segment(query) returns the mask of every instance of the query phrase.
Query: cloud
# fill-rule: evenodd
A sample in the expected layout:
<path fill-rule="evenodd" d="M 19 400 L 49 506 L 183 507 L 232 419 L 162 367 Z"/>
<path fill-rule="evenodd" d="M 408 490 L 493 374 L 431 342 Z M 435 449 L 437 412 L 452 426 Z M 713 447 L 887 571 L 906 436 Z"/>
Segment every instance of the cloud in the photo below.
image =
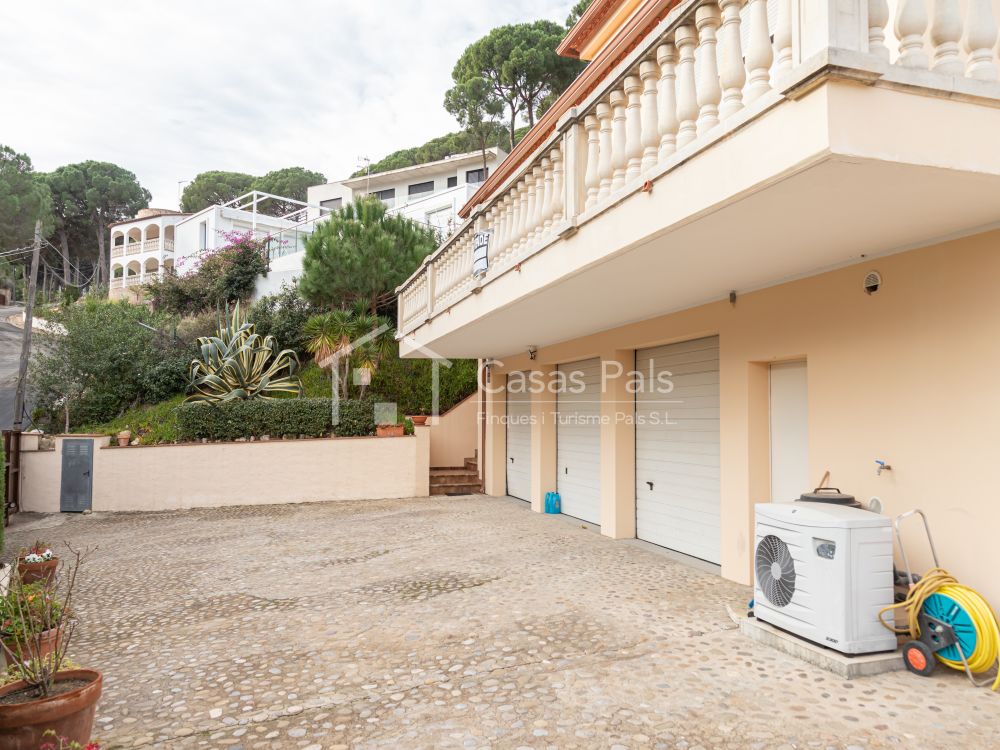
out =
<path fill-rule="evenodd" d="M 221 0 L 104 0 L 100 2 L 37 0 L 31 3 L 5 3 L 0 12 L 0 142 L 29 154 L 39 171 L 86 159 L 110 160 L 135 172 L 158 207 L 176 207 L 179 182 L 211 168 L 257 173 L 292 165 L 318 170 L 335 180 L 354 171 L 361 155 L 374 159 L 459 128 L 441 105 L 453 65 L 465 46 L 498 25 L 540 18 L 563 21 L 574 0 L 377 0 L 373 2 Z"/>

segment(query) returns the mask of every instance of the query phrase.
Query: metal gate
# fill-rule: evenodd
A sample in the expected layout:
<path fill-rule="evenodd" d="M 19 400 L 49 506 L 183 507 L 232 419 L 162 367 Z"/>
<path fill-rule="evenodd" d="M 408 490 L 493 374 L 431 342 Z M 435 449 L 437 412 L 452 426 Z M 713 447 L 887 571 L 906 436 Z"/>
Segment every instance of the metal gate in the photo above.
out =
<path fill-rule="evenodd" d="M 62 444 L 62 462 L 60 508 L 61 512 L 80 512 L 91 509 L 92 495 L 93 439 L 63 439 Z"/>

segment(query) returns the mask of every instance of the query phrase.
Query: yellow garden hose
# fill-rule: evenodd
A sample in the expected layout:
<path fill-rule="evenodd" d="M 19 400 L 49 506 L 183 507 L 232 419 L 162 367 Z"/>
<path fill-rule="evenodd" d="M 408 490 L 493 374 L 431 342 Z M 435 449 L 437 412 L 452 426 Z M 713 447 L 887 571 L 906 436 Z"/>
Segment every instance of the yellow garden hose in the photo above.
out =
<path fill-rule="evenodd" d="M 969 668 L 973 673 L 982 673 L 998 665 L 998 674 L 992 685 L 994 691 L 1000 689 L 1000 625 L 994 612 L 984 597 L 972 588 L 959 584 L 956 579 L 943 569 L 934 567 L 915 584 L 911 586 L 907 598 L 902 602 L 883 608 L 879 613 L 879 621 L 888 629 L 898 634 L 908 635 L 913 639 L 919 639 L 920 630 L 917 618 L 926 600 L 937 592 L 952 599 L 968 613 L 977 633 L 976 645 L 972 654 L 966 654 Z M 885 615 L 904 608 L 908 611 L 906 627 L 897 627 L 894 622 L 886 622 Z M 961 660 L 946 659 L 939 654 L 934 654 L 940 662 L 952 668 L 964 671 L 965 667 Z"/>

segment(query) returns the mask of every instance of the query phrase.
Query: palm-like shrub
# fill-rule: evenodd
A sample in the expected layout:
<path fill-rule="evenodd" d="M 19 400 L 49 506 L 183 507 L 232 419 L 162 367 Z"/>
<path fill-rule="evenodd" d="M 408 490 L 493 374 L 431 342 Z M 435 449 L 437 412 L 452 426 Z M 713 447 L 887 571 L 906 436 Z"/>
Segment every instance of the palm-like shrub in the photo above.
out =
<path fill-rule="evenodd" d="M 299 368 L 299 359 L 292 349 L 279 350 L 277 342 L 273 336 L 261 336 L 256 333 L 254 324 L 246 320 L 237 301 L 231 313 L 227 306 L 225 317 L 219 321 L 217 336 L 199 338 L 200 358 L 192 361 L 189 369 L 188 402 L 214 402 L 238 399 L 272 398 L 278 394 L 301 395 L 301 383 L 296 374 Z"/>
<path fill-rule="evenodd" d="M 336 368 L 342 397 L 348 398 L 351 394 L 352 371 L 358 373 L 360 379 L 358 395 L 363 396 L 367 386 L 383 359 L 392 353 L 395 343 L 391 324 L 387 319 L 369 312 L 364 301 L 358 300 L 352 309 L 339 309 L 311 317 L 303 328 L 307 351 L 313 354 L 317 363 L 322 367 Z"/>

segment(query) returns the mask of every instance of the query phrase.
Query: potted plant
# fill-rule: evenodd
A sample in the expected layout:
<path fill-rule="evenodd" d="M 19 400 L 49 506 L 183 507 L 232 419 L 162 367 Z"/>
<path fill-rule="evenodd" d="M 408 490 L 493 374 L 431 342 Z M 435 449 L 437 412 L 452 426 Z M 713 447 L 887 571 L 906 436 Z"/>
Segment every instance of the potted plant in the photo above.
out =
<path fill-rule="evenodd" d="M 62 623 L 69 616 L 52 590 L 44 581 L 27 584 L 20 580 L 15 580 L 6 594 L 0 598 L 0 638 L 6 646 L 6 651 L 15 654 L 19 662 L 28 659 L 45 659 L 57 649 L 62 633 Z"/>
<path fill-rule="evenodd" d="M 18 555 L 17 562 L 17 576 L 23 584 L 29 584 L 41 581 L 47 584 L 51 581 L 59 565 L 59 559 L 45 542 L 37 540 L 30 548 L 22 548 Z"/>
<path fill-rule="evenodd" d="M 418 409 L 416 414 L 409 417 L 413 424 L 419 426 L 425 425 L 428 420 L 428 411 L 426 407 L 420 406 Z"/>
<path fill-rule="evenodd" d="M 127 447 L 130 443 L 132 434 L 130 429 L 127 428 L 117 433 L 117 441 L 119 447 Z"/>
<path fill-rule="evenodd" d="M 376 435 L 379 437 L 403 437 L 405 430 L 405 422 L 402 417 L 398 417 L 394 423 L 384 423 L 376 425 Z"/>
<path fill-rule="evenodd" d="M 0 748 L 7 750 L 37 750 L 52 732 L 66 748 L 89 743 L 97 701 L 102 691 L 102 674 L 93 670 L 66 667 L 65 657 L 75 629 L 75 621 L 64 616 L 69 612 L 77 576 L 83 556 L 80 552 L 70 549 L 75 559 L 64 580 L 56 580 L 54 588 L 62 593 L 39 598 L 36 589 L 19 581 L 13 582 L 10 605 L 26 620 L 27 626 L 10 634 L 10 639 L 0 640 L 0 646 L 8 662 L 16 668 L 18 679 L 0 688 Z M 58 622 L 60 634 L 50 652 L 43 656 L 42 640 L 45 622 Z"/>

